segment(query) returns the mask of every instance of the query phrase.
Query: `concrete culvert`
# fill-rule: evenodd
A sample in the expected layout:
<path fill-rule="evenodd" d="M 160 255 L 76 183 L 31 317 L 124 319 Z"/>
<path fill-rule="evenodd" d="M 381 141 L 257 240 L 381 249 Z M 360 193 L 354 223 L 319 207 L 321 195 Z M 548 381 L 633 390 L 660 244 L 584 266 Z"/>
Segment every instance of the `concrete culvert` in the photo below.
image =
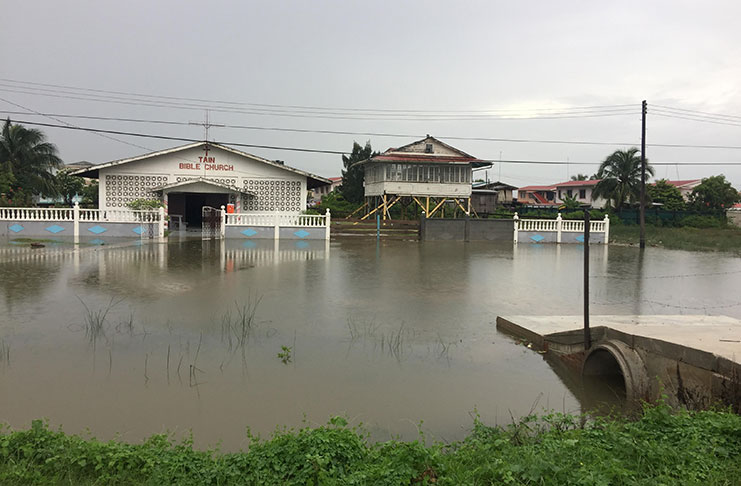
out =
<path fill-rule="evenodd" d="M 613 354 L 608 351 L 603 349 L 599 349 L 589 354 L 584 363 L 582 373 L 583 380 L 586 391 L 598 401 L 611 401 L 616 399 L 623 402 L 627 397 L 625 378 L 622 370 L 618 361 Z"/>
<path fill-rule="evenodd" d="M 585 383 L 600 388 L 604 388 L 602 392 L 612 394 L 613 398 L 635 402 L 644 398 L 648 387 L 648 375 L 643 361 L 636 351 L 620 341 L 609 340 L 595 345 L 585 356 L 582 369 L 582 377 Z"/>

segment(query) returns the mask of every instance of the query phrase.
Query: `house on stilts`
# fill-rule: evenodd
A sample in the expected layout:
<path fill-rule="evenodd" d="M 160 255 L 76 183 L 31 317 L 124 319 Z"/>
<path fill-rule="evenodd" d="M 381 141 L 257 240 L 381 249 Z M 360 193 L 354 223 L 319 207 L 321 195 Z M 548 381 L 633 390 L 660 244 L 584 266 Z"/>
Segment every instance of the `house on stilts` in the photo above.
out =
<path fill-rule="evenodd" d="M 363 220 L 379 212 L 383 220 L 390 219 L 390 209 L 397 204 L 405 206 L 416 205 L 430 218 L 443 214 L 445 205 L 459 209 L 466 215 L 471 215 L 472 173 L 474 169 L 490 167 L 491 163 L 474 157 L 427 134 L 425 138 L 398 148 L 391 148 L 380 154 L 356 163 L 364 169 L 365 204 Z"/>

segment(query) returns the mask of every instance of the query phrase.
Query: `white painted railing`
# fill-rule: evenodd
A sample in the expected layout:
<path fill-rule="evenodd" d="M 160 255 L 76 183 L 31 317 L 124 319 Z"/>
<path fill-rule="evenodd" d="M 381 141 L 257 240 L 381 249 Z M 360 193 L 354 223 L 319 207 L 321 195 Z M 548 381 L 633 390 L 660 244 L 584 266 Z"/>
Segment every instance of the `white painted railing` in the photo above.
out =
<path fill-rule="evenodd" d="M 81 209 L 76 202 L 73 208 L 0 208 L 0 221 L 32 222 L 37 221 L 43 221 L 72 222 L 75 241 L 79 238 L 79 223 L 150 223 L 159 225 L 157 233 L 160 238 L 164 237 L 165 223 L 164 209 L 152 210 L 117 210 Z"/>
<path fill-rule="evenodd" d="M 161 214 L 156 210 L 112 210 L 90 209 L 80 209 L 80 222 L 137 222 L 152 223 L 160 221 Z"/>
<path fill-rule="evenodd" d="M 0 220 L 9 221 L 74 221 L 73 208 L 0 208 Z"/>
<path fill-rule="evenodd" d="M 232 226 L 269 227 L 274 228 L 274 238 L 278 240 L 281 227 L 296 228 L 323 228 L 325 231 L 325 239 L 329 240 L 330 236 L 331 216 L 329 208 L 324 215 L 315 215 L 289 214 L 277 212 L 273 213 L 227 213 L 222 206 L 222 236 L 225 232 L 225 227 Z"/>
<path fill-rule="evenodd" d="M 552 232 L 556 233 L 556 242 L 561 243 L 561 236 L 563 232 L 583 233 L 585 228 L 583 220 L 563 220 L 560 213 L 555 220 L 537 219 L 521 219 L 515 212 L 514 219 L 514 242 L 517 243 L 519 238 L 519 231 L 534 232 Z M 609 218 L 606 214 L 603 220 L 590 221 L 589 233 L 604 233 L 604 240 L 607 244 L 609 240 Z"/>
<path fill-rule="evenodd" d="M 263 213 L 259 214 L 243 213 L 226 213 L 226 226 L 272 226 L 297 227 L 327 227 L 328 215 L 310 215 L 275 213 Z"/>
<path fill-rule="evenodd" d="M 155 210 L 150 211 L 144 210 L 111 210 L 89 209 L 77 209 L 79 212 L 78 222 L 158 222 L 161 217 L 159 211 Z M 5 221 L 75 221 L 75 214 L 76 208 L 0 208 L 0 220 Z"/>

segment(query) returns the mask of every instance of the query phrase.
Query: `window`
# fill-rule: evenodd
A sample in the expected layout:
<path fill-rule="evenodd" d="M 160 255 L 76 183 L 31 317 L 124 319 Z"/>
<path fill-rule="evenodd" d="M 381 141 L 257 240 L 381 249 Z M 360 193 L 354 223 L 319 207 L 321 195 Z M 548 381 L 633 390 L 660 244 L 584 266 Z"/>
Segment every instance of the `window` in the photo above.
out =
<path fill-rule="evenodd" d="M 586 190 L 584 189 L 580 189 L 579 192 L 579 198 L 581 199 L 585 199 L 586 197 Z"/>
<path fill-rule="evenodd" d="M 427 143 L 425 147 L 425 153 L 433 153 L 433 146 L 431 143 Z"/>
<path fill-rule="evenodd" d="M 569 198 L 573 197 L 573 192 L 570 188 L 568 191 L 567 189 L 567 194 Z"/>

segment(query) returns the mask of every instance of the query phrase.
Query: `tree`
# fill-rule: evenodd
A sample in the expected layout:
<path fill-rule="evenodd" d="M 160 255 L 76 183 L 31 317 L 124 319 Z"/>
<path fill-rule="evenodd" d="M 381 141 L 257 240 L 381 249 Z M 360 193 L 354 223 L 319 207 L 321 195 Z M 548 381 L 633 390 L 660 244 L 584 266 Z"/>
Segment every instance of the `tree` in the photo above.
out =
<path fill-rule="evenodd" d="M 56 178 L 56 184 L 57 192 L 63 197 L 65 205 L 72 205 L 74 197 L 82 194 L 85 186 L 83 178 L 71 175 L 70 176 L 71 170 L 65 169 L 57 173 Z"/>
<path fill-rule="evenodd" d="M 593 180 L 597 179 L 597 175 L 595 174 L 588 176 L 589 175 L 578 173 L 580 174 L 572 175 L 570 179 L 572 181 L 580 181 Z"/>
<path fill-rule="evenodd" d="M 663 208 L 671 211 L 678 210 L 682 210 L 686 208 L 685 202 L 678 188 L 668 183 L 665 179 L 657 180 L 654 184 L 646 186 L 647 199 L 652 202 L 661 204 Z"/>
<path fill-rule="evenodd" d="M 709 209 L 720 210 L 730 207 L 741 200 L 741 198 L 738 191 L 732 187 L 731 183 L 726 180 L 723 174 L 702 179 L 701 184 L 694 188 L 690 197 L 692 206 L 698 210 L 705 210 Z"/>
<path fill-rule="evenodd" d="M 34 129 L 28 129 L 21 125 L 11 123 L 9 118 L 4 124 L 0 138 L 0 174 L 3 174 L 2 181 L 9 181 L 10 185 L 19 187 L 25 194 L 38 194 L 53 196 L 58 194 L 55 182 L 55 177 L 52 171 L 62 165 L 62 160 L 58 157 L 55 145 L 46 141 L 46 137 L 41 131 Z"/>
<path fill-rule="evenodd" d="M 84 186 L 82 193 L 82 204 L 88 207 L 98 207 L 99 193 L 99 184 L 97 180 L 96 180 Z"/>
<path fill-rule="evenodd" d="M 354 142 L 352 152 L 350 156 L 342 156 L 344 170 L 342 170 L 342 183 L 338 189 L 346 201 L 354 203 L 360 203 L 363 201 L 364 191 L 363 187 L 364 171 L 362 167 L 358 167 L 355 163 L 368 159 L 373 156 L 378 154 L 378 152 L 372 152 L 371 144 L 368 140 L 363 148 L 356 142 Z"/>
<path fill-rule="evenodd" d="M 599 197 L 606 199 L 608 204 L 613 203 L 613 208 L 621 208 L 626 202 L 633 203 L 639 199 L 641 182 L 641 163 L 637 148 L 632 148 L 626 151 L 617 150 L 606 158 L 601 164 L 597 173 L 597 178 L 601 180 L 595 187 L 592 195 L 593 199 Z M 654 169 L 647 164 L 646 171 L 647 175 L 654 175 Z"/>

